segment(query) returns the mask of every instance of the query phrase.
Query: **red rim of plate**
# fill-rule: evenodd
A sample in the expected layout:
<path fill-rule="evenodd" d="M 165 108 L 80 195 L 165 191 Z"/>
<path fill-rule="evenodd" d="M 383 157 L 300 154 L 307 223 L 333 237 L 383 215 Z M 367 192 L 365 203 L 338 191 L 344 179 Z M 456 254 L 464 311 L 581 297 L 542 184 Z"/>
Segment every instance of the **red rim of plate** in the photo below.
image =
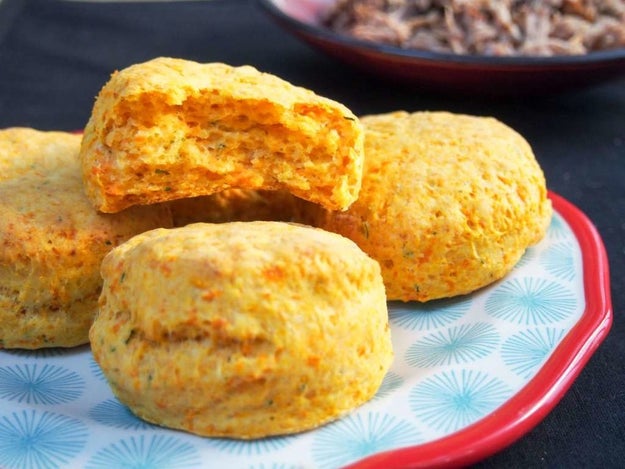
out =
<path fill-rule="evenodd" d="M 583 266 L 583 281 L 586 306 L 581 318 L 569 332 L 535 376 L 517 393 L 499 408 L 479 421 L 455 433 L 428 443 L 375 454 L 350 465 L 345 469 L 366 469 L 383 467 L 387 468 L 454 467 L 472 464 L 495 453 L 516 441 L 538 424 L 555 406 L 568 390 L 594 352 L 606 336 L 612 323 L 612 307 L 610 293 L 609 268 L 606 251 L 600 236 L 592 222 L 576 206 L 551 191 L 549 195 L 555 209 L 569 224 L 580 246 Z"/>

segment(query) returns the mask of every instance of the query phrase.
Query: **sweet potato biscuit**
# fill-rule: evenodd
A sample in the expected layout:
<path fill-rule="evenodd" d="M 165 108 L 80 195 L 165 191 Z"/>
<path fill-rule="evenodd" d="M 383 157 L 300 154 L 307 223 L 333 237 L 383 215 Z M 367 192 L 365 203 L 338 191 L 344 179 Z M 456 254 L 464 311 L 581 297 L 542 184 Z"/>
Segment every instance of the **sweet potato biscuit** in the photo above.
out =
<path fill-rule="evenodd" d="M 148 62 L 134 65 L 113 74 L 100 92 L 85 130 L 81 153 L 85 183 L 88 195 L 98 209 L 105 212 L 115 212 L 129 206 L 211 194 L 230 188 L 284 190 L 332 209 L 345 209 L 357 198 L 362 172 L 362 129 L 356 117 L 343 105 L 249 66 L 233 67 L 219 63 L 201 64 L 181 59 L 158 58 Z"/>
<path fill-rule="evenodd" d="M 44 172 L 50 168 L 54 168 L 65 161 L 68 154 L 76 155 L 76 150 L 79 146 L 81 137 L 76 134 L 58 131 L 42 131 L 25 127 L 14 127 L 10 128 L 0 129 L 0 181 L 19 176 L 34 170 Z"/>
<path fill-rule="evenodd" d="M 94 354 L 117 397 L 139 416 L 154 423 L 203 435 L 246 439 L 304 431 L 339 417 L 373 397 L 393 359 L 383 283 L 378 265 L 347 238 L 315 228 L 290 223 L 257 221 L 216 224 L 195 224 L 169 230 L 161 229 L 141 234 L 113 250 L 102 263 L 104 284 L 99 313 L 89 333 Z"/>
<path fill-rule="evenodd" d="M 136 207 L 114 215 L 98 213 L 84 194 L 78 157 L 81 136 L 58 133 L 47 133 L 31 130 L 19 132 L 30 139 L 15 146 L 24 149 L 25 155 L 18 148 L 11 159 L 5 158 L 1 163 L 0 174 L 22 174 L 0 181 L 0 315 L 0 348 L 15 348 L 70 347 L 88 342 L 88 331 L 97 309 L 97 301 L 101 290 L 100 263 L 106 253 L 135 234 L 157 227 L 171 225 L 171 215 L 167 207 Z M 29 170 L 21 164 L 30 159 L 32 165 Z"/>
<path fill-rule="evenodd" d="M 422 301 L 468 293 L 501 278 L 515 265 L 527 247 L 543 238 L 553 210 L 547 196 L 544 176 L 527 141 L 513 130 L 495 119 L 439 112 L 419 113 L 394 112 L 389 114 L 368 116 L 361 119 L 365 129 L 365 166 L 360 197 L 345 213 L 318 211 L 314 224 L 352 239 L 368 254 L 380 262 L 389 300 Z"/>

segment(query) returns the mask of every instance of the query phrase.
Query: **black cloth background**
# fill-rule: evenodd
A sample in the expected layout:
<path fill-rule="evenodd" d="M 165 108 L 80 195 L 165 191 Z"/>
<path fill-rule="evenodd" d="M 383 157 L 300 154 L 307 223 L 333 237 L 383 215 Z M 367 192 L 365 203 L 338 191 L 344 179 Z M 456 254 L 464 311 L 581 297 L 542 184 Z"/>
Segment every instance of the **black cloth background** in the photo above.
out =
<path fill-rule="evenodd" d="M 529 140 L 546 174 L 549 188 L 575 204 L 591 218 L 602 236 L 610 258 L 614 315 L 613 329 L 559 404 L 536 428 L 509 447 L 476 466 L 480 467 L 625 468 L 625 206 L 625 79 L 561 96 L 488 99 L 483 97 L 434 94 L 377 80 L 333 61 L 285 33 L 250 0 L 214 0 L 206 2 L 142 3 L 115 4 L 46 1 L 3 0 L 0 4 L 0 127 L 27 126 L 43 129 L 76 130 L 85 126 L 96 94 L 114 70 L 158 56 L 175 56 L 204 62 L 221 61 L 234 65 L 249 64 L 342 102 L 358 114 L 387 112 L 394 110 L 442 110 L 494 116 L 521 132 Z"/>

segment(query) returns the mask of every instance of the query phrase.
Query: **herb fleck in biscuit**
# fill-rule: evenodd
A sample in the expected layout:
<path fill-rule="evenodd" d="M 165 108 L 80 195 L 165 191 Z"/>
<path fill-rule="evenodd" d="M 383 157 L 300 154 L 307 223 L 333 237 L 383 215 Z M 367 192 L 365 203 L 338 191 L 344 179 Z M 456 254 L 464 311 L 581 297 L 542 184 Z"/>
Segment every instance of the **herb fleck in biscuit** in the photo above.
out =
<path fill-rule="evenodd" d="M 81 137 L 74 134 L 11 128 L 0 130 L 0 174 L 11 177 L 0 181 L 0 331 L 0 348 L 15 348 L 70 347 L 88 342 L 88 331 L 97 309 L 97 302 L 101 289 L 100 262 L 112 248 L 136 234 L 157 227 L 171 225 L 171 215 L 167 207 L 136 207 L 114 215 L 98 213 L 84 194 L 78 155 Z"/>
<path fill-rule="evenodd" d="M 357 118 L 343 105 L 249 66 L 233 67 L 219 63 L 201 64 L 181 59 L 159 58 L 134 65 L 114 74 L 100 92 L 85 130 L 81 152 L 85 185 L 90 198 L 102 212 L 115 212 L 129 206 L 212 194 L 228 188 L 283 190 L 331 209 L 344 210 L 357 198 L 362 172 L 362 130 Z"/>
<path fill-rule="evenodd" d="M 154 230 L 137 236 L 112 251 L 101 265 L 104 284 L 99 313 L 90 332 L 93 353 L 118 398 L 142 418 L 161 425 L 204 435 L 247 439 L 303 431 L 333 420 L 373 397 L 393 359 L 384 288 L 378 265 L 347 238 L 310 227 L 280 222 L 195 223 L 182 228 Z"/>
<path fill-rule="evenodd" d="M 367 116 L 360 119 L 365 128 L 365 166 L 359 199 L 344 213 L 316 210 L 314 225 L 339 233 L 351 239 L 380 264 L 389 300 L 421 301 L 469 293 L 502 277 L 512 269 L 526 249 L 544 236 L 552 214 L 544 176 L 527 141 L 515 131 L 495 119 L 439 112 L 419 113 L 394 112 L 389 114 Z"/>

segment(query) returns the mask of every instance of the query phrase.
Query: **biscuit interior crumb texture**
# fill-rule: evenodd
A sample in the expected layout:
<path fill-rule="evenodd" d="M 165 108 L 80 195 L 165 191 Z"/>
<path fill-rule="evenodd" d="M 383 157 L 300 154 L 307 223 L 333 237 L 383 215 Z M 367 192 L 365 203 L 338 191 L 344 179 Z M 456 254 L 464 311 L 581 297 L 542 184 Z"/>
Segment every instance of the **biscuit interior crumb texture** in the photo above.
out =
<path fill-rule="evenodd" d="M 219 63 L 202 64 L 175 58 L 157 58 L 114 73 L 97 97 L 84 135 L 81 154 L 87 192 L 97 208 L 105 212 L 114 212 L 128 206 L 210 194 L 229 188 L 260 189 L 282 189 L 331 209 L 344 210 L 357 198 L 361 182 L 363 134 L 358 119 L 343 105 L 249 66 L 233 67 Z"/>
<path fill-rule="evenodd" d="M 366 252 L 380 263 L 389 300 L 422 301 L 465 294 L 498 280 L 510 271 L 528 247 L 542 239 L 551 220 L 552 210 L 543 173 L 527 141 L 511 128 L 493 118 L 453 114 L 445 112 L 420 112 L 411 114 L 399 111 L 393 113 L 361 117 L 365 130 L 365 164 L 362 187 L 359 198 L 346 212 L 318 212 L 314 224 L 351 238 Z"/>
<path fill-rule="evenodd" d="M 261 221 L 218 224 L 194 224 L 170 230 L 156 230 L 137 236 L 108 254 L 102 265 L 104 284 L 99 313 L 90 332 L 93 352 L 115 394 L 139 416 L 154 423 L 203 435 L 248 439 L 303 431 L 337 418 L 370 399 L 377 390 L 393 358 L 384 288 L 378 264 L 363 253 L 353 242 L 338 235 L 302 225 Z"/>
<path fill-rule="evenodd" d="M 115 215 L 98 213 L 84 194 L 78 157 L 81 136 L 67 133 L 37 131 L 33 129 L 5 129 L 0 132 L 1 174 L 12 176 L 0 182 L 0 343 L 0 347 L 33 349 L 45 347 L 69 347 L 87 343 L 89 327 L 95 315 L 102 284 L 100 265 L 103 258 L 110 250 L 138 233 L 161 226 L 171 226 L 171 214 L 167 207 L 134 207 Z"/>

